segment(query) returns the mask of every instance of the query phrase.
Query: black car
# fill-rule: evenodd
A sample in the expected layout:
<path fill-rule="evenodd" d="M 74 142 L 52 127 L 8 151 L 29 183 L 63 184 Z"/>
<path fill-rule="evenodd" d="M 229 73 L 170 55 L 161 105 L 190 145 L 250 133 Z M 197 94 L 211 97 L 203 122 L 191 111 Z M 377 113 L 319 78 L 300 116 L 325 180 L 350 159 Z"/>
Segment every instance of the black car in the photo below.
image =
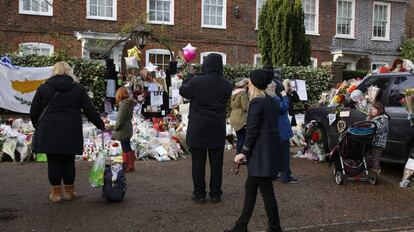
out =
<path fill-rule="evenodd" d="M 398 73 L 375 74 L 365 78 L 358 87 L 364 94 L 369 86 L 374 85 L 380 88 L 377 100 L 384 104 L 386 113 L 390 116 L 391 120 L 389 126 L 389 132 L 387 146 L 382 155 L 382 161 L 397 163 L 405 163 L 410 154 L 414 154 L 414 127 L 410 127 L 410 121 L 407 119 L 408 115 L 406 110 L 401 106 L 400 101 L 403 96 L 402 92 L 406 89 L 414 87 L 414 74 L 406 72 Z M 357 122 L 366 120 L 366 115 L 362 113 L 352 106 L 346 107 L 343 111 L 346 115 L 349 111 L 349 117 L 339 117 L 337 114 L 337 120 L 329 127 L 328 114 L 333 113 L 335 109 L 323 106 L 308 109 L 305 115 L 305 123 L 307 124 L 312 120 L 316 120 L 323 134 L 325 147 L 331 149 L 337 143 L 339 135 L 337 124 L 340 120 L 344 121 L 348 127 Z"/>

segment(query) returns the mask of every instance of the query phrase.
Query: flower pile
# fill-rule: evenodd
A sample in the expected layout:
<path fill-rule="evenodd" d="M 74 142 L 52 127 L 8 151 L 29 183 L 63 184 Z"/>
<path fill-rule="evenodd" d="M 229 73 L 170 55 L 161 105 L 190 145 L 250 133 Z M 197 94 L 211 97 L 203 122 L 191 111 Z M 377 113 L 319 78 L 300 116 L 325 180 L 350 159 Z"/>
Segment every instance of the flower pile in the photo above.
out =
<path fill-rule="evenodd" d="M 409 88 L 403 91 L 404 98 L 401 99 L 400 102 L 404 108 L 405 108 L 408 113 L 408 120 L 410 120 L 410 125 L 413 126 L 414 126 L 414 86 L 413 88 Z"/>

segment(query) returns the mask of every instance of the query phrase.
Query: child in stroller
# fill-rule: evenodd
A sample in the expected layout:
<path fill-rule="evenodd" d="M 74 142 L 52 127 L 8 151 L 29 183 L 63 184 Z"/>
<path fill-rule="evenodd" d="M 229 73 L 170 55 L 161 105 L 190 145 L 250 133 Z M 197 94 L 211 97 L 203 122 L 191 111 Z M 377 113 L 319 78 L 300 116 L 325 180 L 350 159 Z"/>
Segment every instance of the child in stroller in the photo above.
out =
<path fill-rule="evenodd" d="M 363 121 L 354 124 L 350 128 L 340 135 L 339 141 L 330 154 L 330 164 L 333 162 L 335 166 L 334 170 L 335 180 L 336 184 L 340 185 L 344 183 L 345 180 L 350 181 L 367 181 L 372 184 L 376 184 L 377 178 L 376 174 L 368 170 L 367 163 L 365 157 L 367 151 L 370 147 L 376 133 L 377 127 L 375 123 L 371 121 Z"/>

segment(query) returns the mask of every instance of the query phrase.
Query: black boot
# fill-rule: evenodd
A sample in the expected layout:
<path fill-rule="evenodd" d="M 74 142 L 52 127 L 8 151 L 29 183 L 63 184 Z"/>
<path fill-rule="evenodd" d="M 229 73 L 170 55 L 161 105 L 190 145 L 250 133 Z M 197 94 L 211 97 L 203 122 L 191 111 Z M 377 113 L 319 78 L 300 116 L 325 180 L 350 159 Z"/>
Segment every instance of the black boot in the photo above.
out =
<path fill-rule="evenodd" d="M 269 226 L 267 230 L 267 232 L 282 232 L 282 230 L 280 226 Z"/>
<path fill-rule="evenodd" d="M 247 229 L 247 225 L 243 225 L 243 224 L 236 223 L 234 227 L 230 230 L 225 230 L 225 232 L 245 232 L 249 231 Z"/>

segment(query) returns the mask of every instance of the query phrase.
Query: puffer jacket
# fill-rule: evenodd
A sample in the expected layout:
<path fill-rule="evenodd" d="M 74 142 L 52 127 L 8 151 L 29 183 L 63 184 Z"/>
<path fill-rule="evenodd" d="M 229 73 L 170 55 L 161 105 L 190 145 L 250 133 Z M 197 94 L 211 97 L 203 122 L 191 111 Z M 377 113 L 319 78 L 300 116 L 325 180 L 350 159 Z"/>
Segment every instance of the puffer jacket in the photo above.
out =
<path fill-rule="evenodd" d="M 229 118 L 230 124 L 235 131 L 238 131 L 244 127 L 245 127 L 247 119 L 247 115 L 249 103 L 249 98 L 247 93 L 245 89 L 237 89 L 232 92 L 231 101 L 231 113 Z"/>

